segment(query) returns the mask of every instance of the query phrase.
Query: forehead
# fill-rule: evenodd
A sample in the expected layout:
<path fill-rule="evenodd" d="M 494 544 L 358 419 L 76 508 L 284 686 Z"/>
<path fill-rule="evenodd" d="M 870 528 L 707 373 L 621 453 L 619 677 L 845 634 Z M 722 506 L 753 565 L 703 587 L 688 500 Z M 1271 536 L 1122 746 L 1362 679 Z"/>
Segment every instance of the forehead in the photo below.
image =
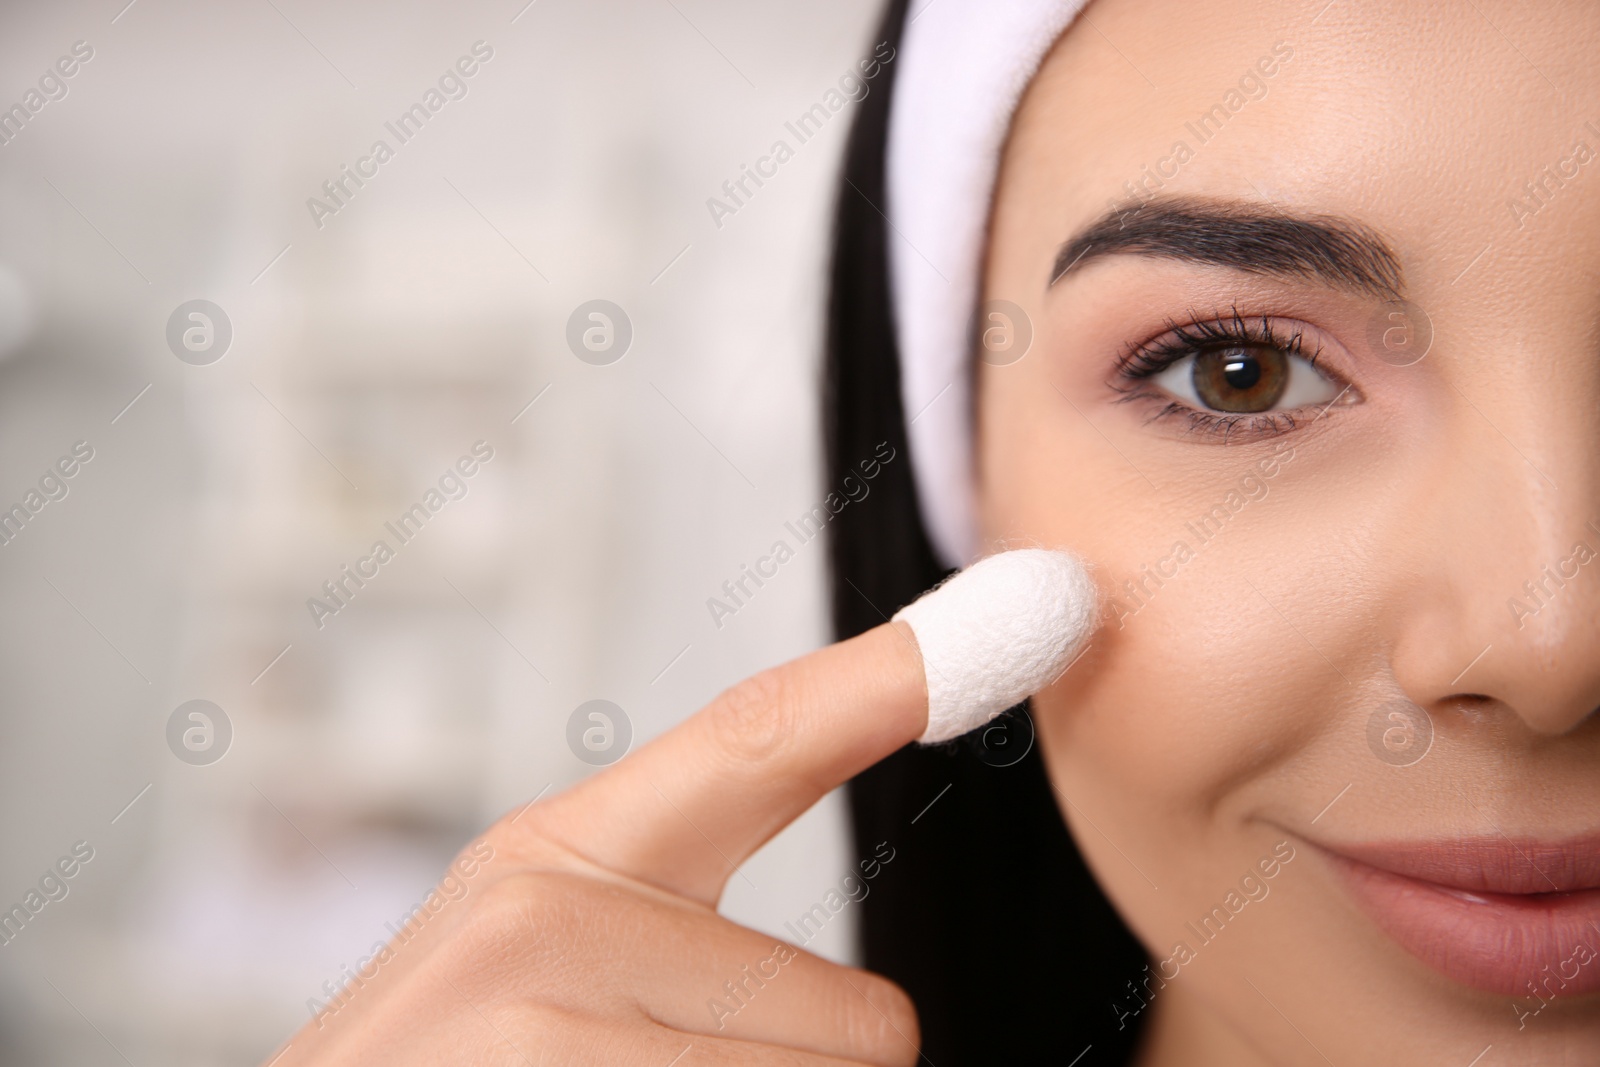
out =
<path fill-rule="evenodd" d="M 1454 0 L 1293 5 L 1242 0 L 1196 3 L 1167 0 L 1101 0 L 1092 4 L 1048 57 L 1018 112 L 1004 167 L 1001 197 L 1022 197 L 1056 242 L 1120 202 L 1137 204 L 1139 196 L 1200 194 L 1269 201 L 1355 217 L 1388 236 L 1405 258 L 1408 277 L 1430 287 L 1447 284 L 1468 261 L 1457 262 L 1463 247 L 1493 245 L 1522 259 L 1572 263 L 1562 244 L 1600 234 L 1600 69 L 1591 61 L 1600 40 L 1600 4 L 1539 2 L 1508 4 Z M 1590 251 L 1578 268 L 1587 275 L 1600 269 L 1600 253 Z"/>

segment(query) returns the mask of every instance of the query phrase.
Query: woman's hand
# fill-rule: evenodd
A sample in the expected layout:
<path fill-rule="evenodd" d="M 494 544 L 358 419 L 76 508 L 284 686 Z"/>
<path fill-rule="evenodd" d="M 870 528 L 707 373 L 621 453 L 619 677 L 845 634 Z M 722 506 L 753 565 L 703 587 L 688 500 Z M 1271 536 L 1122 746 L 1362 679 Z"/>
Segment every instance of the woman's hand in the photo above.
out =
<path fill-rule="evenodd" d="M 577 1064 L 694 1067 L 710 1064 L 914 1064 L 919 1057 L 916 1011 L 904 992 L 884 978 L 826 961 L 718 917 L 715 904 L 734 867 L 838 784 L 917 737 L 926 726 L 926 693 L 920 657 L 908 631 L 889 624 L 745 680 L 666 735 L 565 793 L 504 818 L 462 854 L 432 905 L 376 957 L 331 1007 L 297 1034 L 272 1065 Z"/>

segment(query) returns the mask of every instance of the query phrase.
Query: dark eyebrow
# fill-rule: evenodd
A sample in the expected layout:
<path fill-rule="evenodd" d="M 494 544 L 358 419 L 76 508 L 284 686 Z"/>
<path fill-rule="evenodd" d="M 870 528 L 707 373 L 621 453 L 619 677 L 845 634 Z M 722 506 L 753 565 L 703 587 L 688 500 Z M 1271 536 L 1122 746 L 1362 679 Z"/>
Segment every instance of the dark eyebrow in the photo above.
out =
<path fill-rule="evenodd" d="M 1222 266 L 1245 272 L 1314 281 L 1395 301 L 1405 286 L 1398 257 L 1377 233 L 1347 218 L 1328 215 L 1293 215 L 1251 203 L 1203 198 L 1155 199 L 1133 210 L 1113 209 L 1067 241 L 1058 252 L 1051 279 L 1052 286 L 1071 271 L 1103 256 L 1133 254 Z"/>

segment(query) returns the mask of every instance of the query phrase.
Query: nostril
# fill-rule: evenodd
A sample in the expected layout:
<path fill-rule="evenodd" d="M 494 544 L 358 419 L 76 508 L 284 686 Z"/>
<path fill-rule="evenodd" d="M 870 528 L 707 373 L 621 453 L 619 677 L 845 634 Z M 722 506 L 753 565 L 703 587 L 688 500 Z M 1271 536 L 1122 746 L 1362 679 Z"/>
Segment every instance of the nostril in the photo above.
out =
<path fill-rule="evenodd" d="M 1441 699 L 1428 707 L 1439 732 L 1462 738 L 1475 738 L 1478 743 L 1495 746 L 1515 745 L 1526 740 L 1528 729 L 1524 717 L 1503 700 L 1476 693 L 1460 693 Z"/>
<path fill-rule="evenodd" d="M 1513 743 L 1519 738 L 1526 740 L 1529 731 L 1541 738 L 1563 737 L 1600 721 L 1600 707 L 1592 706 L 1580 715 L 1572 705 L 1560 703 L 1553 694 L 1527 694 L 1527 699 L 1515 704 L 1482 694 L 1466 693 L 1453 695 L 1439 701 L 1431 708 L 1441 729 L 1472 733 L 1499 743 Z"/>
<path fill-rule="evenodd" d="M 1448 710 L 1455 712 L 1456 716 L 1465 722 L 1472 724 L 1488 723 L 1496 714 L 1498 709 L 1493 706 L 1499 703 L 1484 694 L 1461 694 L 1447 698 L 1443 703 Z"/>

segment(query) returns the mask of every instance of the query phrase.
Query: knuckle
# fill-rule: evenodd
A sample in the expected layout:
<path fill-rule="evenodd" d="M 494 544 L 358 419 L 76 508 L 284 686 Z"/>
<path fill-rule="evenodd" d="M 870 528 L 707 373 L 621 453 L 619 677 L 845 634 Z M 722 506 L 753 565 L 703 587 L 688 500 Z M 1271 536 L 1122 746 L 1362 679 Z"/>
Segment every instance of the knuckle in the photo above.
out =
<path fill-rule="evenodd" d="M 871 1051 L 873 1061 L 889 1064 L 913 1064 L 919 1059 L 920 1027 L 915 1006 L 908 994 L 895 982 L 870 972 L 857 971 L 848 979 L 861 995 L 857 1000 L 861 1010 L 856 1013 L 855 1035 L 864 1049 Z"/>
<path fill-rule="evenodd" d="M 512 864 L 541 865 L 550 861 L 548 842 L 553 839 L 549 810 L 544 804 L 531 804 L 504 814 L 482 837 L 495 851 L 497 856 L 503 854 Z"/>
<path fill-rule="evenodd" d="M 769 761 L 781 754 L 793 735 L 794 707 L 797 686 L 790 673 L 780 667 L 763 671 L 740 682 L 720 695 L 710 708 L 709 723 L 714 741 L 720 750 L 733 761 L 743 763 L 759 763 Z"/>
<path fill-rule="evenodd" d="M 557 872 L 532 871 L 502 877 L 485 887 L 447 950 L 444 965 L 469 987 L 512 979 L 542 987 L 558 980 L 574 983 L 588 967 L 585 962 L 594 952 L 596 927 L 604 921 L 595 914 L 604 904 L 591 899 L 583 878 Z"/>
<path fill-rule="evenodd" d="M 636 896 L 623 888 L 561 870 L 533 870 L 506 875 L 485 888 L 443 954 L 442 965 L 466 994 L 493 997 L 515 988 L 527 1003 L 585 1011 L 621 1011 L 630 1002 L 626 969 L 618 966 L 641 935 L 649 942 L 648 921 Z"/>
<path fill-rule="evenodd" d="M 582 924 L 583 910 L 574 887 L 567 885 L 568 878 L 548 872 L 524 872 L 502 878 L 485 887 L 478 899 L 470 920 L 471 940 L 510 943 L 545 942 L 554 937 L 563 937 Z"/>
<path fill-rule="evenodd" d="M 504 815 L 481 836 L 492 852 L 497 870 L 522 869 L 526 871 L 585 872 L 593 867 L 571 844 L 572 831 L 570 815 L 558 812 L 545 802 L 524 805 Z"/>

